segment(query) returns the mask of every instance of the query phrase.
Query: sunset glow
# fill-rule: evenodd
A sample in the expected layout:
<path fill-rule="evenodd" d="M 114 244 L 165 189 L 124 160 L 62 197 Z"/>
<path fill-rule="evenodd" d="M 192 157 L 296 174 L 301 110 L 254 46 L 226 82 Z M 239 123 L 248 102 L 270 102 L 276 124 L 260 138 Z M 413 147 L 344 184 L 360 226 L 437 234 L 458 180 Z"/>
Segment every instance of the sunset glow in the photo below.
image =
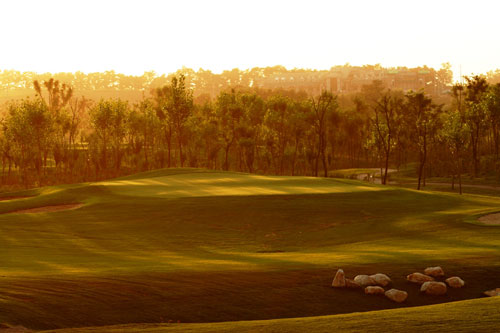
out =
<path fill-rule="evenodd" d="M 113 70 L 128 74 L 141 74 L 152 69 L 160 73 L 170 73 L 184 66 L 196 69 L 201 68 L 219 72 L 225 69 L 262 67 L 280 64 L 290 68 L 328 69 L 332 66 L 346 64 L 359 65 L 380 63 L 384 66 L 430 66 L 438 69 L 443 62 L 450 62 L 456 79 L 462 69 L 463 74 L 482 73 L 496 69 L 500 53 L 500 45 L 497 41 L 499 3 L 495 1 L 476 1 L 473 6 L 463 1 L 308 1 L 245 1 L 4 1 L 0 4 L 2 40 L 0 56 L 0 69 L 45 72 L 90 72 Z"/>

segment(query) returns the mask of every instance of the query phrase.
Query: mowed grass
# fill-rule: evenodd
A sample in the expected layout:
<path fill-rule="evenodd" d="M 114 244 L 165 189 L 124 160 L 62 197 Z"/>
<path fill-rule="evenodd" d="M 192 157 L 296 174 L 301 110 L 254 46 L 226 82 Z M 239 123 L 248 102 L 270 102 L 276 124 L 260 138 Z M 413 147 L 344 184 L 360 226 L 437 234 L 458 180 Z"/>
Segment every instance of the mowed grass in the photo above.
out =
<path fill-rule="evenodd" d="M 272 177 L 191 169 L 170 169 L 145 173 L 105 182 L 51 187 L 5 195 L 3 197 L 31 197 L 0 201 L 0 322 L 40 329 L 138 323 L 157 323 L 171 320 L 185 322 L 208 322 L 314 316 L 429 304 L 480 297 L 482 291 L 500 286 L 500 227 L 467 223 L 472 216 L 500 209 L 500 199 L 495 197 L 426 192 L 369 184 L 356 181 L 302 177 Z M 343 266 L 348 276 L 382 271 L 393 277 L 395 287 L 407 290 L 411 296 L 405 304 L 397 305 L 384 298 L 364 296 L 361 291 L 334 290 L 329 287 L 335 270 Z M 449 274 L 463 276 L 468 288 L 450 291 L 446 297 L 433 298 L 420 295 L 417 287 L 404 281 L 407 274 L 439 263 Z M 84 202 L 83 208 L 51 213 L 23 214 L 8 213 L 23 209 Z"/>
<path fill-rule="evenodd" d="M 138 324 L 88 328 L 48 331 L 43 333 L 96 333 L 156 333 L 197 332 L 201 333 L 236 332 L 285 332 L 296 333 L 309 332 L 313 333 L 328 332 L 384 332 L 456 332 L 496 332 L 500 323 L 500 298 L 490 298 L 419 307 L 377 311 L 330 316 L 254 321 L 227 322 L 207 324 Z"/>

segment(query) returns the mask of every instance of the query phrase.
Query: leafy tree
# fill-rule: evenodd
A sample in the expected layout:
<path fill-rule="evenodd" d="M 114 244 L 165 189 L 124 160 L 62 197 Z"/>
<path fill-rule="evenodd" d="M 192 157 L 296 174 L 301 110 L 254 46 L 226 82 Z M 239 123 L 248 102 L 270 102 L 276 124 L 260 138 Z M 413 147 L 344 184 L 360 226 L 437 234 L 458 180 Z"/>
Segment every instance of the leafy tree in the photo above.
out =
<path fill-rule="evenodd" d="M 168 166 L 171 167 L 171 151 L 172 135 L 175 130 L 179 153 L 179 160 L 181 167 L 184 165 L 183 145 L 185 140 L 184 129 L 186 123 L 194 108 L 192 91 L 186 87 L 185 76 L 181 73 L 179 77 L 175 76 L 171 79 L 171 83 L 161 88 L 157 88 L 154 92 L 157 108 L 157 115 L 164 124 L 164 131 L 168 147 Z"/>
<path fill-rule="evenodd" d="M 490 86 L 484 99 L 484 104 L 491 127 L 492 134 L 494 147 L 494 153 L 497 159 L 499 158 L 500 134 L 500 83 Z"/>
<path fill-rule="evenodd" d="M 57 79 L 51 78 L 41 85 L 36 79 L 34 82 L 34 87 L 38 97 L 46 106 L 52 118 L 53 123 L 54 139 L 52 147 L 54 160 L 56 164 L 56 170 L 64 162 L 68 166 L 69 154 L 69 150 L 71 146 L 72 135 L 76 131 L 75 124 L 66 107 L 70 101 L 73 95 L 73 88 L 63 82 L 62 86 Z M 42 87 L 44 87 L 46 91 L 44 94 Z"/>
<path fill-rule="evenodd" d="M 28 188 L 30 181 L 29 172 L 31 168 L 35 169 L 38 179 L 38 183 L 41 187 L 43 183 L 43 178 L 47 153 L 51 146 L 53 140 L 52 119 L 46 104 L 39 98 L 34 99 L 26 99 L 10 105 L 5 127 L 10 143 L 13 147 L 11 152 L 14 156 L 14 160 L 20 169 L 24 185 Z"/>
<path fill-rule="evenodd" d="M 155 151 L 157 147 L 157 138 L 159 133 L 160 123 L 155 111 L 155 106 L 153 100 L 149 99 L 144 99 L 136 104 L 133 109 L 128 115 L 127 125 L 129 137 L 128 142 L 132 152 L 136 157 L 136 164 L 139 170 L 149 170 L 154 164 Z M 143 153 L 143 159 L 139 156 Z"/>
<path fill-rule="evenodd" d="M 425 165 L 427 161 L 428 148 L 430 137 L 436 134 L 436 130 L 438 126 L 438 112 L 440 108 L 432 103 L 432 98 L 426 96 L 423 91 L 416 92 L 410 91 L 405 96 L 407 113 L 405 119 L 408 126 L 408 133 L 413 139 L 418 149 L 419 160 L 418 175 L 418 184 L 417 189 L 420 190 L 424 172 Z"/>
<path fill-rule="evenodd" d="M 152 92 L 155 103 L 155 108 L 156 114 L 160 121 L 161 126 L 163 135 L 161 142 L 166 143 L 167 153 L 167 166 L 170 168 L 172 165 L 172 138 L 174 130 L 174 124 L 169 112 L 171 95 L 171 90 L 168 85 L 160 88 L 155 88 Z M 165 166 L 163 163 L 163 158 L 161 158 L 161 167 Z"/>
<path fill-rule="evenodd" d="M 192 91 L 187 88 L 185 84 L 185 76 L 181 74 L 179 78 L 173 77 L 170 85 L 171 93 L 171 98 L 168 110 L 169 116 L 175 128 L 178 142 L 179 155 L 179 159 L 181 167 L 184 165 L 183 145 L 184 137 L 184 126 L 193 110 L 193 100 Z"/>
<path fill-rule="evenodd" d="M 280 95 L 277 95 L 270 98 L 267 102 L 267 110 L 265 118 L 265 124 L 269 129 L 270 140 L 274 141 L 277 147 L 277 157 L 278 163 L 276 173 L 283 175 L 284 173 L 284 166 L 285 150 L 290 139 L 290 127 L 288 123 L 292 109 L 290 105 L 290 101 L 286 98 Z"/>
<path fill-rule="evenodd" d="M 473 167 L 474 177 L 478 177 L 480 169 L 479 151 L 481 135 L 485 125 L 486 115 L 486 111 L 483 100 L 486 96 L 486 93 L 488 88 L 488 84 L 485 78 L 481 76 L 474 76 L 472 77 L 466 77 L 467 82 L 465 96 L 465 121 L 467 122 L 470 133 L 470 146 L 472 150 Z"/>
<path fill-rule="evenodd" d="M 311 98 L 311 103 L 314 114 L 313 119 L 313 125 L 317 138 L 318 149 L 315 161 L 315 167 L 314 174 L 317 178 L 320 156 L 322 161 L 324 172 L 324 177 L 328 177 L 328 167 L 326 157 L 326 151 L 327 143 L 326 139 L 327 125 L 327 116 L 338 109 L 337 97 L 331 93 L 326 91 L 323 91 L 318 98 Z"/>
<path fill-rule="evenodd" d="M 229 152 L 231 148 L 236 141 L 237 137 L 237 129 L 240 121 L 244 115 L 244 111 L 239 99 L 238 94 L 233 90 L 229 93 L 223 92 L 218 97 L 216 103 L 216 108 L 217 116 L 220 122 L 220 136 L 221 134 L 225 155 L 223 169 L 225 170 L 229 170 Z"/>
<path fill-rule="evenodd" d="M 102 100 L 90 110 L 91 123 L 96 135 L 98 143 L 100 156 L 99 161 L 99 165 L 100 169 L 107 170 L 109 166 L 110 154 L 111 152 L 112 162 L 114 164 L 115 174 L 117 174 L 121 165 L 123 154 L 122 146 L 126 133 L 126 121 L 129 110 L 127 102 L 119 100 L 113 100 Z"/>
<path fill-rule="evenodd" d="M 451 111 L 451 112 L 444 114 L 443 125 L 441 132 L 441 134 L 450 151 L 452 158 L 455 162 L 455 171 L 458 176 L 459 182 L 459 189 L 461 195 L 462 193 L 462 185 L 461 181 L 463 152 L 467 146 L 467 137 L 470 131 L 467 124 L 463 120 L 462 115 L 456 111 Z"/>
<path fill-rule="evenodd" d="M 383 93 L 377 100 L 373 108 L 374 114 L 372 122 L 374 136 L 380 151 L 383 152 L 384 158 L 384 169 L 382 180 L 382 184 L 387 184 L 387 177 L 390 157 L 395 145 L 395 139 L 400 131 L 402 111 L 404 103 L 403 99 L 400 94 L 392 92 L 390 90 Z"/>
<path fill-rule="evenodd" d="M 237 143 L 240 149 L 240 154 L 244 160 L 247 169 L 250 173 L 254 171 L 254 163 L 257 157 L 257 147 L 261 138 L 265 112 L 265 104 L 263 99 L 255 93 L 242 93 L 240 96 L 240 100 L 243 110 L 243 115 L 239 123 L 237 130 Z"/>

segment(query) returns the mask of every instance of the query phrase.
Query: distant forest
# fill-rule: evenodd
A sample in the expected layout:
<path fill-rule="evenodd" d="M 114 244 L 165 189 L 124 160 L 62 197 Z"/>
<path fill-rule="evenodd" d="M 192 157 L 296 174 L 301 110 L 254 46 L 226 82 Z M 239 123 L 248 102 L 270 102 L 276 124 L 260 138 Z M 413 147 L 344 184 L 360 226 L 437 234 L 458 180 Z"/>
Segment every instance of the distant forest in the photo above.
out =
<path fill-rule="evenodd" d="M 376 167 L 383 169 L 413 166 L 419 189 L 428 177 L 440 176 L 460 179 L 464 173 L 471 177 L 499 177 L 500 91 L 500 70 L 485 75 L 466 77 L 463 83 L 452 84 L 452 73 L 448 63 L 438 70 L 426 67 L 416 68 L 383 68 L 379 65 L 358 67 L 346 65 L 333 67 L 329 71 L 287 70 L 282 66 L 226 71 L 218 75 L 202 70 L 196 71 L 185 68 L 167 76 L 148 71 L 141 76 L 129 76 L 113 72 L 39 74 L 28 72 L 0 71 L 0 119 L 1 189 L 6 190 L 17 188 L 99 180 L 163 167 L 191 167 L 282 175 L 331 176 L 336 169 Z M 383 172 L 382 182 L 387 183 L 387 173 Z"/>

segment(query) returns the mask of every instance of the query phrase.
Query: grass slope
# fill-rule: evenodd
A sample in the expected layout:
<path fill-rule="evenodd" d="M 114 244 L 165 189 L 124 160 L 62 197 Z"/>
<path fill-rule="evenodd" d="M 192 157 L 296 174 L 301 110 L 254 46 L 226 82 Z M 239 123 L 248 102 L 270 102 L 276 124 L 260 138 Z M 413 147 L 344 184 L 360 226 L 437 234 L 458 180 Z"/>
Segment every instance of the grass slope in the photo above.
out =
<path fill-rule="evenodd" d="M 299 333 L 306 332 L 314 333 L 339 331 L 344 332 L 454 332 L 497 332 L 500 325 L 500 297 L 497 298 L 480 299 L 419 307 L 377 311 L 330 316 L 254 321 L 229 322 L 206 324 L 138 324 L 102 327 L 93 327 L 78 329 L 66 329 L 43 332 L 47 333 L 92 333 L 96 332 L 109 333 L 154 333 L 197 332 L 201 333 L 234 332 L 295 332 Z"/>
<path fill-rule="evenodd" d="M 20 193 L 4 194 L 3 198 L 30 195 L 34 197 L 0 201 L 0 322 L 40 329 L 168 321 L 207 322 L 312 316 L 422 305 L 479 297 L 484 290 L 500 286 L 500 228 L 463 222 L 478 214 L 499 209 L 500 199 L 495 197 L 426 192 L 368 184 L 356 181 L 297 177 L 268 177 L 236 173 L 212 172 L 194 169 L 172 169 L 150 172 L 106 182 L 50 187 Z M 343 267 L 350 277 L 362 273 L 385 272 L 393 277 L 395 287 L 407 290 L 411 296 L 406 304 L 398 305 L 382 298 L 364 296 L 361 292 L 331 289 L 329 285 L 337 267 Z M 450 291 L 446 297 L 432 298 L 420 295 L 416 286 L 407 284 L 404 277 L 409 273 L 437 263 L 443 266 L 448 273 L 463 276 L 468 288 Z M 16 210 L 80 202 L 86 205 L 76 210 L 34 214 L 8 214 Z"/>

